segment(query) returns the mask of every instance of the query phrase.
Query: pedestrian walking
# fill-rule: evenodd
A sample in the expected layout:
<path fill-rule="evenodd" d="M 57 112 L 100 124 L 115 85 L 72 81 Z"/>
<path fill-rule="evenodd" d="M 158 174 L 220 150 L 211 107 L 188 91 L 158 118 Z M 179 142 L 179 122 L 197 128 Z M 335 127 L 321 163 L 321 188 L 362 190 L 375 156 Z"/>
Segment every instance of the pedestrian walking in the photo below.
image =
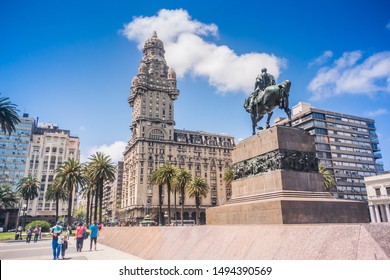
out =
<path fill-rule="evenodd" d="M 22 240 L 22 233 L 23 227 L 22 226 L 18 226 L 18 232 L 20 232 L 19 237 L 20 240 Z"/>
<path fill-rule="evenodd" d="M 34 243 L 36 243 L 38 239 L 39 235 L 39 228 L 40 227 L 36 226 L 33 231 L 34 237 Z"/>
<path fill-rule="evenodd" d="M 78 252 L 82 252 L 81 251 L 83 247 L 84 236 L 84 232 L 86 232 L 86 227 L 82 224 L 84 223 L 79 223 L 79 225 L 76 229 L 76 233 L 75 237 L 76 241 L 76 248 Z"/>
<path fill-rule="evenodd" d="M 42 234 L 42 228 L 40 225 L 38 228 L 39 240 L 41 240 Z"/>
<path fill-rule="evenodd" d="M 97 240 L 99 229 L 98 223 L 97 222 L 93 222 L 89 229 L 91 230 L 90 237 L 90 252 L 92 249 L 92 243 L 94 243 L 94 250 L 97 250 Z"/>
<path fill-rule="evenodd" d="M 68 247 L 68 239 L 66 235 L 63 237 L 61 249 L 61 253 L 62 259 L 65 259 L 65 253 Z"/>
<path fill-rule="evenodd" d="M 31 225 L 26 231 L 26 243 L 30 243 L 32 236 L 33 232 L 32 227 Z"/>
<path fill-rule="evenodd" d="M 66 232 L 67 239 L 69 240 L 72 233 L 72 230 L 70 225 L 67 225 Z"/>
<path fill-rule="evenodd" d="M 60 226 L 60 222 L 57 222 L 55 226 L 51 229 L 50 233 L 52 236 L 52 244 L 53 256 L 53 260 L 57 260 L 59 257 L 61 249 L 61 244 L 58 243 L 59 237 L 61 235 L 63 228 L 62 230 L 62 226 Z"/>

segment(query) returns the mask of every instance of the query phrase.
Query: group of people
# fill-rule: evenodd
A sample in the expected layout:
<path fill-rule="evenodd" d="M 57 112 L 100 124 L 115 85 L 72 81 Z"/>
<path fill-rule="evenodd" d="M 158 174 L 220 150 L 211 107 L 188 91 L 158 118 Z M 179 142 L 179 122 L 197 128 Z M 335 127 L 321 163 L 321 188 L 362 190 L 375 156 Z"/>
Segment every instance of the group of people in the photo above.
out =
<path fill-rule="evenodd" d="M 34 235 L 33 243 L 34 242 L 35 244 L 38 240 L 38 237 L 40 240 L 41 236 L 41 227 L 37 226 L 33 229 L 32 230 L 32 226 L 30 226 L 26 231 L 26 243 L 30 243 L 31 240 L 33 235 Z M 21 235 L 20 236 L 21 238 Z"/>
<path fill-rule="evenodd" d="M 63 260 L 65 257 L 65 253 L 68 247 L 68 241 L 72 233 L 71 231 L 71 227 L 68 225 L 66 229 L 66 234 L 62 235 L 63 228 L 58 221 L 55 226 L 51 229 L 50 233 L 52 236 L 52 241 L 53 259 L 55 260 L 59 259 L 60 253 Z M 97 223 L 98 222 L 93 222 L 89 228 L 90 233 L 87 232 L 87 227 L 83 223 L 79 223 L 76 229 L 75 235 L 76 245 L 77 252 L 81 252 L 83 247 L 84 240 L 90 237 L 90 251 L 92 251 L 92 247 L 94 243 L 94 250 L 97 250 L 97 239 L 99 231 L 102 227 L 102 225 Z"/>

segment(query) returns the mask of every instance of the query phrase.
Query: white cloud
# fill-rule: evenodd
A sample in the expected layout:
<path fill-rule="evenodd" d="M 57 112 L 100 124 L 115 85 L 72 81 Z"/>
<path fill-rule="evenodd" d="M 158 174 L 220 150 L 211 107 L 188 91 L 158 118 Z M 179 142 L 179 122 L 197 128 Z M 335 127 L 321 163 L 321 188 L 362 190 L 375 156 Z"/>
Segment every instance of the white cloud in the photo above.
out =
<path fill-rule="evenodd" d="M 87 162 L 90 157 L 91 156 L 97 152 L 102 152 L 107 155 L 111 157 L 113 163 L 123 160 L 123 153 L 127 144 L 127 142 L 121 141 L 116 141 L 113 143 L 108 145 L 106 144 L 99 146 L 94 146 L 88 150 L 88 152 L 85 156 L 84 153 L 81 157 L 81 162 Z"/>
<path fill-rule="evenodd" d="M 164 9 L 159 11 L 156 16 L 146 17 L 135 17 L 130 23 L 126 24 L 123 33 L 128 39 L 136 41 L 139 49 L 142 49 L 145 41 L 152 35 L 153 31 L 157 32 L 159 38 L 163 41 L 166 52 L 165 54 L 166 60 L 169 66 L 175 69 L 178 78 L 182 78 L 186 74 L 203 77 L 207 79 L 210 85 L 214 86 L 218 92 L 224 93 L 229 92 L 243 92 L 249 95 L 253 90 L 254 81 L 261 68 L 266 67 L 271 74 L 277 79 L 280 74 L 281 68 L 285 67 L 286 61 L 272 54 L 254 52 L 238 55 L 226 45 L 218 45 L 206 40 L 208 38 L 217 38 L 218 34 L 218 27 L 214 24 L 206 24 L 198 21 L 191 18 L 187 11 L 182 9 L 174 10 L 168 10 Z"/>
<path fill-rule="evenodd" d="M 380 108 L 374 111 L 365 112 L 365 115 L 369 117 L 376 117 L 382 115 L 388 114 L 388 110 L 386 109 Z"/>
<path fill-rule="evenodd" d="M 325 63 L 332 57 L 333 57 L 333 52 L 329 50 L 327 50 L 320 56 L 312 60 L 309 64 L 309 68 L 313 66 L 319 65 L 323 65 Z"/>
<path fill-rule="evenodd" d="M 308 85 L 308 89 L 313 93 L 312 100 L 318 100 L 329 97 L 344 94 L 354 94 L 367 95 L 371 96 L 378 92 L 390 92 L 390 51 L 387 51 L 374 54 L 362 61 L 362 52 L 358 51 L 352 52 L 345 52 L 342 57 L 334 61 L 333 65 L 330 67 L 322 67 Z"/>

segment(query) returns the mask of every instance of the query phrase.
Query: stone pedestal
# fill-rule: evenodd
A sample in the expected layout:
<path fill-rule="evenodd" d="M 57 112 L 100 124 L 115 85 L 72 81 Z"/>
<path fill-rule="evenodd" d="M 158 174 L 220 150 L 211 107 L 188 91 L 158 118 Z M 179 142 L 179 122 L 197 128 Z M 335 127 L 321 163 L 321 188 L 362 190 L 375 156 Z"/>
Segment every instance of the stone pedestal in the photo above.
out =
<path fill-rule="evenodd" d="M 313 136 L 306 134 L 302 129 L 280 126 L 276 126 L 244 140 L 239 143 L 233 153 L 233 159 L 235 178 L 232 184 L 232 198 L 223 206 L 208 208 L 206 214 L 208 224 L 294 224 L 317 223 L 364 223 L 369 222 L 366 202 L 336 199 L 324 189 L 322 177 L 318 172 L 318 164 L 315 155 L 315 149 Z"/>

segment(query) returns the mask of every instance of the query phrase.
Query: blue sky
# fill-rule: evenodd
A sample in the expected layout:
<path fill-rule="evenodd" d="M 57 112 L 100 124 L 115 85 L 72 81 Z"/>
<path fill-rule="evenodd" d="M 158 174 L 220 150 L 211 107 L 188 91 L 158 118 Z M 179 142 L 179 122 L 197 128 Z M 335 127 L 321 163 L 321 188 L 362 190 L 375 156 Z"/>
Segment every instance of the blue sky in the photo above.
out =
<path fill-rule="evenodd" d="M 131 110 L 127 102 L 131 79 L 136 75 L 142 54 L 139 48 L 155 29 L 165 45 L 167 64 L 177 70 L 180 95 L 175 104 L 176 128 L 230 134 L 238 140 L 251 136 L 251 122 L 242 105 L 245 98 L 253 89 L 255 78 L 264 65 L 279 83 L 286 79 L 292 80 L 291 106 L 303 101 L 321 109 L 371 118 L 375 120 L 386 171 L 390 169 L 390 134 L 387 123 L 390 116 L 390 1 L 240 1 L 239 5 L 234 1 L 147 1 L 102 1 L 2 1 L 0 3 L 0 92 L 17 104 L 21 113 L 27 113 L 43 122 L 52 122 L 80 137 L 82 160 L 97 150 L 106 151 L 117 161 L 130 137 Z M 276 110 L 273 118 L 284 115 Z"/>

